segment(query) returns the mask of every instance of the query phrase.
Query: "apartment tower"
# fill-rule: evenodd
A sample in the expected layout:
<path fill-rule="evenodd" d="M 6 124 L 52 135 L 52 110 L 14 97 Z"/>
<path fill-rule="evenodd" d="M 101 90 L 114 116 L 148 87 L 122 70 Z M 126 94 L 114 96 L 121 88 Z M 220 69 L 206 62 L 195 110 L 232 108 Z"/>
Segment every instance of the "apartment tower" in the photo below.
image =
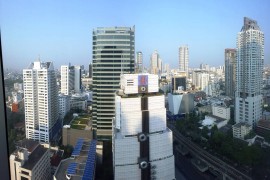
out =
<path fill-rule="evenodd" d="M 28 68 L 23 70 L 24 95 L 25 111 L 25 118 L 26 138 L 29 139 L 37 140 L 41 142 L 50 142 L 54 136 L 58 122 L 58 91 L 56 83 L 56 78 L 53 63 L 51 62 L 44 62 L 36 61 L 38 62 L 31 63 Z"/>
<path fill-rule="evenodd" d="M 63 93 L 65 95 L 70 95 L 74 93 L 80 93 L 81 91 L 81 66 L 77 65 L 76 66 L 66 65 L 62 65 L 61 68 L 61 93 Z"/>
<path fill-rule="evenodd" d="M 182 71 L 186 72 L 186 76 L 188 76 L 189 60 L 189 49 L 187 45 L 186 45 L 179 47 L 179 70 Z"/>
<path fill-rule="evenodd" d="M 244 20 L 244 24 L 241 30 L 238 34 L 237 39 L 237 51 L 236 82 L 235 105 L 235 119 L 237 123 L 241 122 L 245 122 L 254 127 L 256 123 L 262 116 L 262 80 L 264 57 L 264 33 L 260 29 L 256 21 L 245 17 Z"/>
<path fill-rule="evenodd" d="M 232 98 L 236 97 L 235 96 L 235 91 L 236 73 L 236 49 L 225 49 L 225 91 L 226 95 Z"/>
<path fill-rule="evenodd" d="M 143 69 L 143 53 L 140 51 L 136 53 L 136 71 L 140 73 L 142 73 Z"/>
<path fill-rule="evenodd" d="M 111 139 L 112 133 L 112 118 L 114 117 L 115 109 L 114 103 L 115 95 L 115 91 L 119 89 L 120 85 L 120 75 L 126 73 L 134 73 L 135 50 L 135 27 L 101 27 L 93 30 L 93 47 L 92 51 L 93 59 L 93 125 L 94 130 L 96 130 L 96 134 L 98 139 Z"/>

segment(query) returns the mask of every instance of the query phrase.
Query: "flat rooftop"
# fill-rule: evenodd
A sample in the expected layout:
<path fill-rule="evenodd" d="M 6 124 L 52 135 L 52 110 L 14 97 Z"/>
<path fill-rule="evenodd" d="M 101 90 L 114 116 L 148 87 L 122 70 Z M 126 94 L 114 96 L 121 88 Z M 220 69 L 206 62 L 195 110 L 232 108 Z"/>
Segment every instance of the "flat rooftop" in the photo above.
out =
<path fill-rule="evenodd" d="M 18 141 L 16 144 L 17 147 L 23 148 L 28 150 L 29 153 L 30 151 L 30 153 L 34 151 L 35 149 L 39 144 L 39 143 L 40 142 L 29 139 L 25 139 Z"/>
<path fill-rule="evenodd" d="M 67 180 L 66 176 L 67 174 L 67 170 L 70 164 L 73 163 L 77 163 L 76 169 L 76 173 L 72 175 L 71 176 L 71 180 L 81 180 L 84 174 L 85 169 L 87 160 L 89 153 L 90 145 L 91 141 L 87 140 L 84 141 L 84 142 L 81 150 L 79 156 L 75 156 L 75 158 L 68 158 L 61 161 L 56 171 L 55 172 L 54 177 L 58 180 Z"/>
<path fill-rule="evenodd" d="M 36 149 L 29 155 L 28 159 L 24 165 L 22 167 L 29 170 L 32 170 L 34 166 L 38 163 L 41 158 L 46 152 L 48 149 L 42 146 L 43 145 L 38 145 Z"/>

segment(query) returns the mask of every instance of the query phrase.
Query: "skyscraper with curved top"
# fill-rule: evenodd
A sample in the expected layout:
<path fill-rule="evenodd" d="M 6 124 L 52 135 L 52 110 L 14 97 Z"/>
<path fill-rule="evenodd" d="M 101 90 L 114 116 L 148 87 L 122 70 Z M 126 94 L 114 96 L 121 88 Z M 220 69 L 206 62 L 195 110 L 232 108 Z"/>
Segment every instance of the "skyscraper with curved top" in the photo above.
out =
<path fill-rule="evenodd" d="M 262 117 L 262 96 L 261 92 L 262 88 L 262 80 L 264 57 L 264 33 L 260 29 L 256 21 L 246 17 L 244 19 L 244 24 L 241 30 L 238 34 L 237 41 L 237 56 L 236 77 L 235 110 L 235 118 L 236 122 L 245 122 L 253 126 L 255 125 L 258 120 Z"/>

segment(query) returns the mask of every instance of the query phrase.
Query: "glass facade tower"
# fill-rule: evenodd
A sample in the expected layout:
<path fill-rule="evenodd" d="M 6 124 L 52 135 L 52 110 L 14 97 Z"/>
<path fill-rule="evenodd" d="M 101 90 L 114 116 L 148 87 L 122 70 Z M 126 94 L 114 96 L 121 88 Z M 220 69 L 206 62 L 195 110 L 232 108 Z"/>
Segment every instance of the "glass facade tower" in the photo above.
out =
<path fill-rule="evenodd" d="M 115 91 L 120 88 L 120 75 L 123 74 L 134 73 L 135 52 L 135 27 L 101 27 L 93 30 L 93 47 L 92 51 L 93 67 L 93 106 L 92 104 L 93 112 L 93 127 L 96 131 L 97 139 L 102 140 L 111 139 L 112 133 L 112 118 L 114 117 L 115 109 L 114 101 L 115 97 Z"/>

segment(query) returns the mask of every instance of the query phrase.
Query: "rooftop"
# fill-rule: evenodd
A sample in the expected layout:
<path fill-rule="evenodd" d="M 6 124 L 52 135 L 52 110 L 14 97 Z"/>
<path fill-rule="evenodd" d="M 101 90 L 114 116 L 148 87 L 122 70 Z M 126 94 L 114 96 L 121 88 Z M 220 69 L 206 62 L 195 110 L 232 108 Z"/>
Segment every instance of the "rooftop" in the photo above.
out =
<path fill-rule="evenodd" d="M 74 160 L 73 158 L 69 158 L 61 161 L 54 175 L 54 177 L 58 180 L 67 180 L 66 176 L 69 172 L 70 173 L 71 179 L 74 180 L 81 180 L 83 176 L 91 174 L 91 170 L 93 171 L 92 173 L 94 173 L 95 157 L 96 149 L 96 145 L 95 147 L 96 140 L 92 140 L 92 141 L 82 139 L 78 139 L 77 144 L 79 140 L 83 140 L 82 146 L 80 150 L 75 147 L 73 152 L 79 150 L 79 155 L 74 156 Z M 92 178 L 93 174 L 89 177 L 87 178 Z"/>
<path fill-rule="evenodd" d="M 22 140 L 21 140 L 16 143 L 16 146 L 20 148 L 24 148 L 28 150 L 29 153 L 33 152 L 39 144 L 39 142 L 32 140 L 28 139 L 24 139 Z"/>
<path fill-rule="evenodd" d="M 235 127 L 240 128 L 241 126 L 250 127 L 252 126 L 244 122 L 240 122 L 232 126 Z"/>
<path fill-rule="evenodd" d="M 22 167 L 29 170 L 32 170 L 34 166 L 38 163 L 41 158 L 46 152 L 49 149 L 47 149 L 41 145 L 37 145 L 39 146 L 29 155 L 28 159 Z"/>
<path fill-rule="evenodd" d="M 257 124 L 258 127 L 262 127 L 270 129 L 270 120 L 266 120 L 262 119 L 263 120 L 259 120 Z"/>

